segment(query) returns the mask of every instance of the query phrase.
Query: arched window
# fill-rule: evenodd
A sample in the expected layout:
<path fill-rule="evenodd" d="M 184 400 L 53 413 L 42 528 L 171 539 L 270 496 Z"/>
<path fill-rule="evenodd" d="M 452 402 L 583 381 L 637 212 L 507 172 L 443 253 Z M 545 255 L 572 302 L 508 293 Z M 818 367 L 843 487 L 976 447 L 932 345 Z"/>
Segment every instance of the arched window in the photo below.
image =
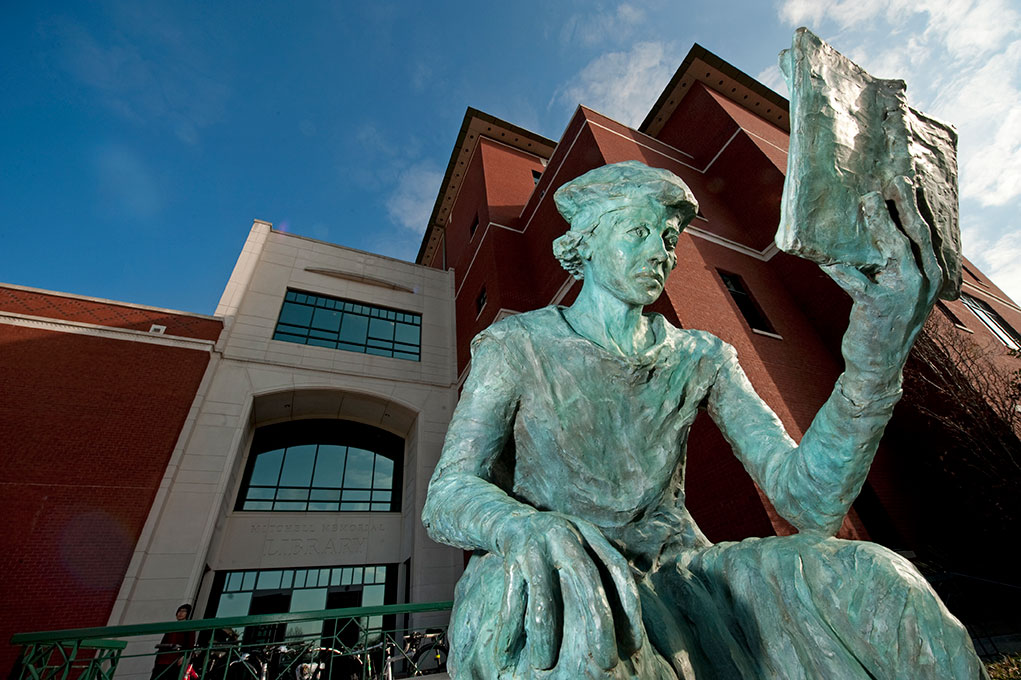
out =
<path fill-rule="evenodd" d="M 355 422 L 340 420 L 298 420 L 261 427 L 256 430 L 236 509 L 244 511 L 399 511 L 404 442 L 401 438 L 383 430 Z"/>

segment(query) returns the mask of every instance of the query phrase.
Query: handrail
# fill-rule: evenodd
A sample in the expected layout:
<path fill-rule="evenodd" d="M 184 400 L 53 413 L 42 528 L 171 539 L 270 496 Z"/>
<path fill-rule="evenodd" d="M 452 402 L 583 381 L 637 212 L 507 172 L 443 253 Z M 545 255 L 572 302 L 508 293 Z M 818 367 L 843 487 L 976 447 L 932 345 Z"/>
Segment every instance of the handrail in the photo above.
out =
<path fill-rule="evenodd" d="M 393 615 L 449 610 L 452 606 L 452 600 L 442 602 L 369 606 L 300 612 L 243 616 L 155 623 L 18 633 L 12 636 L 10 641 L 12 645 L 24 645 L 54 643 L 73 639 L 86 640 L 91 644 L 99 643 L 101 639 L 130 637 L 180 631 L 194 631 L 318 620 Z"/>

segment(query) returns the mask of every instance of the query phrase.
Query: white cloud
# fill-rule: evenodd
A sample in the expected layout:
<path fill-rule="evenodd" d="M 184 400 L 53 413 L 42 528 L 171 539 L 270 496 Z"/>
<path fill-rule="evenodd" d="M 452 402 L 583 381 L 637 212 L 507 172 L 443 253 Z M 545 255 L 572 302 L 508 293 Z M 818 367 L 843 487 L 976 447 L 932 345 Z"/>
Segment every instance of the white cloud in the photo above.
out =
<path fill-rule="evenodd" d="M 785 0 L 778 5 L 778 15 L 792 26 L 806 24 L 875 76 L 903 78 L 907 83 L 910 104 L 955 125 L 960 133 L 958 159 L 962 205 L 961 221 L 966 252 L 1014 299 L 1021 298 L 1021 238 L 1015 231 L 1014 216 L 1021 212 L 1021 16 L 1018 5 L 1008 0 Z"/>
<path fill-rule="evenodd" d="M 788 92 L 787 85 L 782 73 L 777 65 L 773 65 L 760 72 L 756 77 L 757 80 L 764 84 L 783 96 L 788 96 Z"/>
<path fill-rule="evenodd" d="M 413 165 L 399 172 L 396 186 L 385 203 L 389 218 L 395 224 L 411 230 L 420 235 L 424 233 L 444 174 L 432 162 L 422 162 Z"/>
<path fill-rule="evenodd" d="M 1015 301 L 1021 302 L 1021 233 L 1014 231 L 1001 236 L 992 247 L 983 253 L 982 259 L 986 264 L 983 268 L 990 278 Z"/>
<path fill-rule="evenodd" d="M 637 126 L 648 112 L 676 69 L 680 59 L 674 46 L 658 42 L 639 42 L 627 51 L 605 53 L 592 61 L 556 93 L 551 103 L 559 101 L 572 108 L 579 103 L 631 126 Z"/>

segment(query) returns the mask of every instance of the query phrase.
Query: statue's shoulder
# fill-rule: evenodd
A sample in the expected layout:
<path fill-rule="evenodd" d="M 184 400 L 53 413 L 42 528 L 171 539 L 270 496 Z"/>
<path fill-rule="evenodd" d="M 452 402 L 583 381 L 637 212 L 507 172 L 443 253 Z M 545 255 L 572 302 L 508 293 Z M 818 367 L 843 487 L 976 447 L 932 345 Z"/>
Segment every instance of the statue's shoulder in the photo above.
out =
<path fill-rule="evenodd" d="M 472 341 L 475 344 L 491 339 L 507 345 L 514 345 L 523 342 L 529 342 L 538 337 L 546 335 L 561 333 L 565 324 L 562 314 L 556 306 L 550 306 L 536 310 L 508 316 L 494 323 L 479 333 Z"/>
<path fill-rule="evenodd" d="M 522 335 L 532 336 L 539 334 L 561 331 L 565 323 L 562 315 L 558 308 L 553 305 L 543 308 L 506 317 L 494 323 L 479 333 L 478 337 L 487 336 L 503 340 Z"/>
<path fill-rule="evenodd" d="M 666 341 L 675 347 L 684 349 L 689 353 L 697 355 L 723 358 L 736 351 L 731 345 L 712 333 L 703 330 L 679 328 L 672 325 L 661 314 L 651 313 L 647 315 L 653 320 L 654 325 L 662 329 Z"/>

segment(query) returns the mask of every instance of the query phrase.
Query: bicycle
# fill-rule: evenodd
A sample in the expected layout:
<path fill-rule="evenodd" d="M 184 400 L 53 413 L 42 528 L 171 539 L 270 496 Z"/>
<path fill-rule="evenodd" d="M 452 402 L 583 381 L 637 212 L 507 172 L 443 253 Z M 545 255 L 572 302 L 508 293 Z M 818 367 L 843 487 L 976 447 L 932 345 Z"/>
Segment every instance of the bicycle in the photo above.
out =
<path fill-rule="evenodd" d="M 362 677 L 373 680 L 392 680 L 403 677 L 415 677 L 440 673 L 446 670 L 448 647 L 445 631 L 441 629 L 430 629 L 425 632 L 413 631 L 405 635 L 403 644 L 400 648 L 388 634 L 385 639 L 364 648 L 355 657 L 361 665 L 363 672 Z M 376 676 L 373 666 L 373 658 L 381 651 L 383 656 L 381 672 Z M 406 673 L 401 667 L 406 661 L 411 664 Z"/>

